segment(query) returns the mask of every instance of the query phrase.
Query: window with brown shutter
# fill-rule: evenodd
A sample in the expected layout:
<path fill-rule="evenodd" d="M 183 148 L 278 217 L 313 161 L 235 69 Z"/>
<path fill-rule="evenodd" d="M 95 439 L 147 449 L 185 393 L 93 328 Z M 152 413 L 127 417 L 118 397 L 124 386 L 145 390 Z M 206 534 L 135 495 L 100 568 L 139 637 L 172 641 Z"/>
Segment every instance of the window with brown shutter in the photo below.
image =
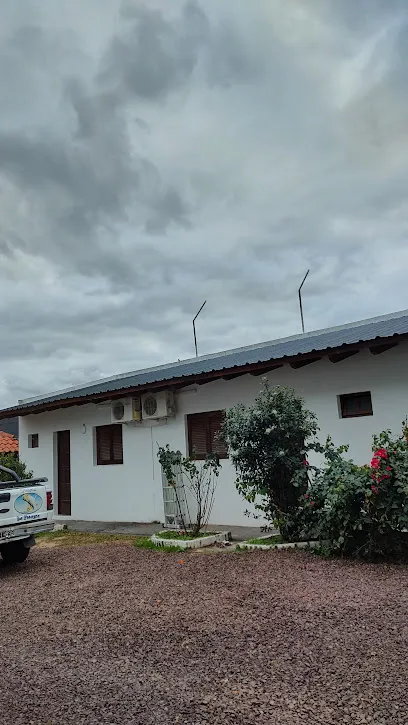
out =
<path fill-rule="evenodd" d="M 224 411 L 212 411 L 210 412 L 192 414 L 187 416 L 188 433 L 189 453 L 190 457 L 197 459 L 205 459 L 208 454 L 217 453 L 220 458 L 228 458 L 228 453 L 225 444 L 217 439 L 221 429 Z"/>
<path fill-rule="evenodd" d="M 38 448 L 39 446 L 39 434 L 29 434 L 28 437 L 28 447 L 31 448 Z"/>
<path fill-rule="evenodd" d="M 96 453 L 97 465 L 104 465 L 123 464 L 123 453 L 122 430 L 122 424 L 113 424 L 111 425 L 100 426 L 96 427 Z"/>
<path fill-rule="evenodd" d="M 356 393 L 339 396 L 339 400 L 340 414 L 342 418 L 346 418 L 368 416 L 372 416 L 373 412 L 372 401 L 370 392 L 364 392 L 360 393 Z"/>

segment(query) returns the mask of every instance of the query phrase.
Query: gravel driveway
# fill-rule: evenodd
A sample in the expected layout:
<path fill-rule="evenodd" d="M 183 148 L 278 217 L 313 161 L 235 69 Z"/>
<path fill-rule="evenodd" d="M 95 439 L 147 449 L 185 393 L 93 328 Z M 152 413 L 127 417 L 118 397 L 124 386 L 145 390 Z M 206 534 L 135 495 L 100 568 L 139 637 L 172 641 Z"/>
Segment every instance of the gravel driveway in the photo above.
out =
<path fill-rule="evenodd" d="M 302 553 L 168 554 L 137 550 L 122 543 L 91 546 L 34 550 L 25 564 L 13 570 L 0 569 L 0 657 L 1 661 L 0 722 L 8 725 L 129 724 L 194 725 L 204 723 L 300 725 L 343 723 L 407 724 L 408 715 L 408 568 L 329 562 Z"/>

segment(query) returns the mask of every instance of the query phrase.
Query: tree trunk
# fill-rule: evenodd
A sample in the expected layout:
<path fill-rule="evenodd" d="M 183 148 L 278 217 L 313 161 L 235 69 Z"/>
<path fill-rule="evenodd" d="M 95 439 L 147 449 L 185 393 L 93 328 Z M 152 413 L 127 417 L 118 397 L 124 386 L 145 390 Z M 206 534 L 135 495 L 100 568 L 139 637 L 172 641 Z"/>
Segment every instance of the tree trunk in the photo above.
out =
<path fill-rule="evenodd" d="M 283 521 L 280 525 L 280 531 L 282 538 L 286 541 L 290 541 L 297 540 L 299 535 L 299 524 L 297 520 L 297 511 L 299 504 L 299 498 L 304 492 L 302 488 L 294 486 L 291 482 L 291 476 L 286 469 L 282 468 L 279 476 L 275 480 L 275 484 L 273 490 L 274 503 L 282 514 Z"/>
<path fill-rule="evenodd" d="M 276 485 L 274 486 L 277 506 L 283 512 L 288 512 L 297 506 L 300 493 L 300 489 L 291 484 L 291 476 L 283 469 L 276 480 Z"/>

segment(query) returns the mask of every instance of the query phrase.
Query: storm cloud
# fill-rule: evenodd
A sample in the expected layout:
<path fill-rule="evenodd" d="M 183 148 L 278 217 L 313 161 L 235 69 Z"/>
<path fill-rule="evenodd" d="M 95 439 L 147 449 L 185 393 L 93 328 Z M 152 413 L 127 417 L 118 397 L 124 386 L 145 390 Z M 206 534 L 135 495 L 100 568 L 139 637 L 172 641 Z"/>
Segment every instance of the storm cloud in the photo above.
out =
<path fill-rule="evenodd" d="M 307 268 L 312 270 L 304 290 L 305 317 L 308 330 L 407 308 L 405 290 L 408 265 L 408 94 L 408 12 L 404 0 L 343 0 L 288 0 L 235 3 L 230 0 L 110 0 L 20 0 L 3 0 L 0 12 L 0 261 L 1 354 L 0 385 L 2 407 L 17 399 L 95 378 L 193 355 L 191 320 L 205 298 L 208 302 L 198 324 L 200 352 L 204 353 L 299 332 L 296 290 Z"/>

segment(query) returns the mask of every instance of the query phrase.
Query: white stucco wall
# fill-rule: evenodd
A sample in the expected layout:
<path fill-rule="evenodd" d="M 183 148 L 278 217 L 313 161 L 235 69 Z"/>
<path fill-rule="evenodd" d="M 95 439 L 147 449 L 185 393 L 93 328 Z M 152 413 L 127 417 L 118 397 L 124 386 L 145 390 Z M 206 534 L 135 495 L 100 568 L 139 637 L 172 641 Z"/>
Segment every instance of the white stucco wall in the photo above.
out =
<path fill-rule="evenodd" d="M 37 475 L 46 476 L 53 482 L 55 500 L 57 496 L 54 449 L 55 431 L 69 429 L 71 433 L 72 519 L 111 521 L 164 521 L 160 467 L 156 455 L 158 445 L 169 443 L 170 447 L 187 451 L 185 416 L 190 413 L 228 408 L 239 401 L 250 404 L 259 391 L 262 379 L 247 375 L 230 381 L 222 380 L 180 391 L 177 396 L 177 416 L 158 427 L 123 425 L 123 466 L 96 466 L 94 458 L 94 426 L 110 423 L 110 404 L 79 406 L 20 418 L 20 456 Z M 349 443 L 351 456 L 360 464 L 369 460 L 372 434 L 388 427 L 398 432 L 402 421 L 408 413 L 408 342 L 381 355 L 373 356 L 367 351 L 333 365 L 326 359 L 297 370 L 286 366 L 267 374 L 270 383 L 292 386 L 304 396 L 307 406 L 317 414 L 323 440 L 329 433 L 336 444 Z M 237 494 L 234 484 L 234 472 L 228 460 L 223 460 L 211 524 L 249 525 L 254 522 L 243 514 L 248 505 Z M 371 390 L 374 415 L 369 417 L 343 419 L 339 418 L 338 395 Z M 39 433 L 39 446 L 36 450 L 27 447 L 29 433 Z"/>

